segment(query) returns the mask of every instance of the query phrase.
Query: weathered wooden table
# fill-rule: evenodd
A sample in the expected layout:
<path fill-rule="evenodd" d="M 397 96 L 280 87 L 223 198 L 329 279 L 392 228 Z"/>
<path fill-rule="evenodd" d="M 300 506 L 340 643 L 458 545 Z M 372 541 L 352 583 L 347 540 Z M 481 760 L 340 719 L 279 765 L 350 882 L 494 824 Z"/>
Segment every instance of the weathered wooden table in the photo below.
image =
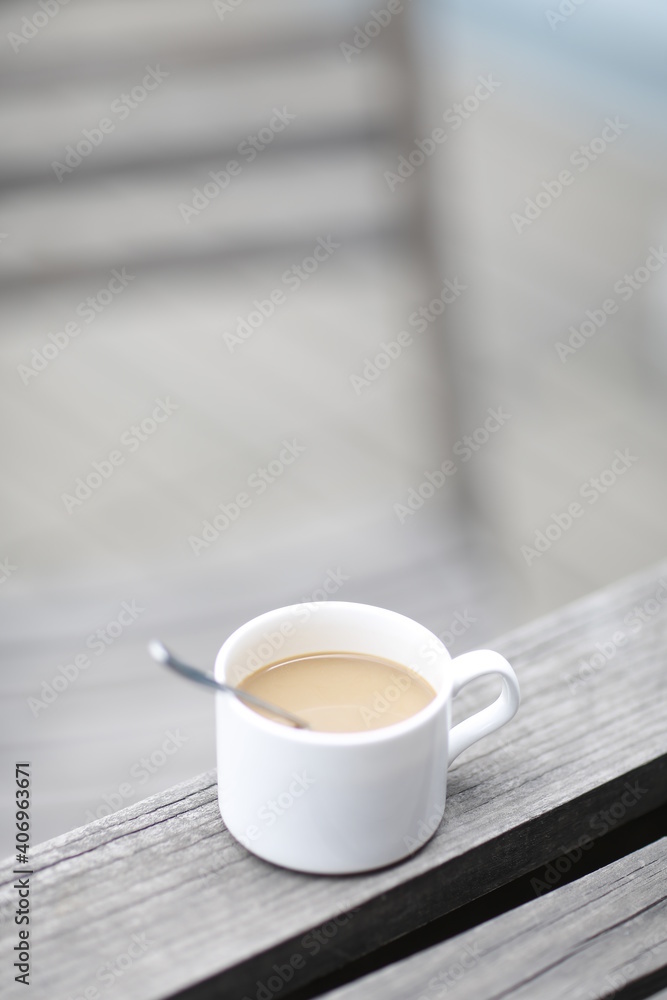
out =
<path fill-rule="evenodd" d="M 451 773 L 446 814 L 434 838 L 406 862 L 373 874 L 350 877 L 313 877 L 278 869 L 249 855 L 225 830 L 218 811 L 213 771 L 36 848 L 31 855 L 31 992 L 12 981 L 13 946 L 18 943 L 13 857 L 1 872 L 2 974 L 9 993 L 53 1000 L 184 997 L 271 1000 L 275 997 L 388 998 L 528 998 L 667 997 L 667 921 L 667 565 L 662 565 L 518 630 L 493 644 L 512 661 L 522 684 L 523 704 L 514 722 L 466 752 Z M 466 715 L 489 695 L 476 690 L 464 696 Z"/>

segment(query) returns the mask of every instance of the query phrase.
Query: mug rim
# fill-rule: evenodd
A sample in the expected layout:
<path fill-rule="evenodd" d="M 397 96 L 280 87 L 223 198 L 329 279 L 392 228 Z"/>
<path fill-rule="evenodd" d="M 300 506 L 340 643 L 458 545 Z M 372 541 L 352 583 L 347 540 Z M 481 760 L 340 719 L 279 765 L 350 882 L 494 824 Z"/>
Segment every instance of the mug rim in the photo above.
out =
<path fill-rule="evenodd" d="M 216 698 L 229 698 L 228 710 L 240 713 L 240 720 L 275 738 L 291 741 L 295 740 L 305 745 L 334 746 L 348 746 L 373 744 L 400 738 L 430 722 L 450 700 L 453 680 L 451 676 L 444 679 L 442 686 L 431 701 L 418 711 L 404 720 L 370 730 L 338 732 L 313 730 L 287 726 L 263 716 L 245 704 L 237 697 L 217 691 Z M 443 662 L 451 664 L 453 658 L 440 639 L 425 626 L 411 618 L 393 610 L 359 602 L 327 601 L 307 601 L 270 610 L 250 619 L 230 634 L 217 653 L 214 666 L 214 676 L 226 682 L 226 659 L 229 655 L 229 650 L 252 629 L 266 625 L 280 616 L 283 620 L 287 613 L 293 614 L 296 608 L 312 607 L 351 608 L 378 611 L 394 619 L 400 619 L 411 627 L 416 627 L 440 644 L 444 653 Z M 331 652 L 344 652 L 339 649 Z"/>

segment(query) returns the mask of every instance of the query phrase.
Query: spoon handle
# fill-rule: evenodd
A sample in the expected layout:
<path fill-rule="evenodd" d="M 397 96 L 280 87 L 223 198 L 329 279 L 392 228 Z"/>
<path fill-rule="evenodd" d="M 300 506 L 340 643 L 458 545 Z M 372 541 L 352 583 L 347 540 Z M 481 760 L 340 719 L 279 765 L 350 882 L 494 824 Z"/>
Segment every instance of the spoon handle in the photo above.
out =
<path fill-rule="evenodd" d="M 310 729 L 308 723 L 284 709 L 272 704 L 253 694 L 220 681 L 212 674 L 186 664 L 175 657 L 170 652 L 159 640 L 152 640 L 149 644 L 149 652 L 155 660 L 165 665 L 186 678 L 219 691 L 232 694 L 244 702 L 285 719 L 298 728 Z"/>

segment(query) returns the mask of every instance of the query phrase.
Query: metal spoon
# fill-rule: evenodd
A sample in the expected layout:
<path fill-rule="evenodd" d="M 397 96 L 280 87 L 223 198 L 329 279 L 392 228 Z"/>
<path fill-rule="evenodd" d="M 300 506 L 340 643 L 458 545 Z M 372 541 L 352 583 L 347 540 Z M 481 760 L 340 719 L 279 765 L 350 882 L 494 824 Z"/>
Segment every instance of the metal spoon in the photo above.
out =
<path fill-rule="evenodd" d="M 218 680 L 211 674 L 186 664 L 174 657 L 161 641 L 154 639 L 149 642 L 148 647 L 149 652 L 153 659 L 169 667 L 186 678 L 223 692 L 232 694 L 251 705 L 264 710 L 285 719 L 297 728 L 310 729 L 308 723 L 284 709 L 274 705 L 246 691 L 224 683 Z"/>

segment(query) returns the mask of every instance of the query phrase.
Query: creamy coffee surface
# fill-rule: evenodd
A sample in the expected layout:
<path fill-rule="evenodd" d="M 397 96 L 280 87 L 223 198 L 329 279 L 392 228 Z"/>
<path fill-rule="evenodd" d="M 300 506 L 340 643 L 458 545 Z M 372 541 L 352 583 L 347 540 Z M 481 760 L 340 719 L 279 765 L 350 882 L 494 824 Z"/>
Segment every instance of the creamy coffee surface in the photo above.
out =
<path fill-rule="evenodd" d="M 417 713 L 437 696 L 433 687 L 412 669 L 389 660 L 350 652 L 329 652 L 312 654 L 271 664 L 244 678 L 237 686 L 297 715 L 310 725 L 313 730 L 332 732 L 352 732 L 376 729 L 397 723 Z M 252 709 L 285 725 L 289 723 L 258 709 Z"/>

